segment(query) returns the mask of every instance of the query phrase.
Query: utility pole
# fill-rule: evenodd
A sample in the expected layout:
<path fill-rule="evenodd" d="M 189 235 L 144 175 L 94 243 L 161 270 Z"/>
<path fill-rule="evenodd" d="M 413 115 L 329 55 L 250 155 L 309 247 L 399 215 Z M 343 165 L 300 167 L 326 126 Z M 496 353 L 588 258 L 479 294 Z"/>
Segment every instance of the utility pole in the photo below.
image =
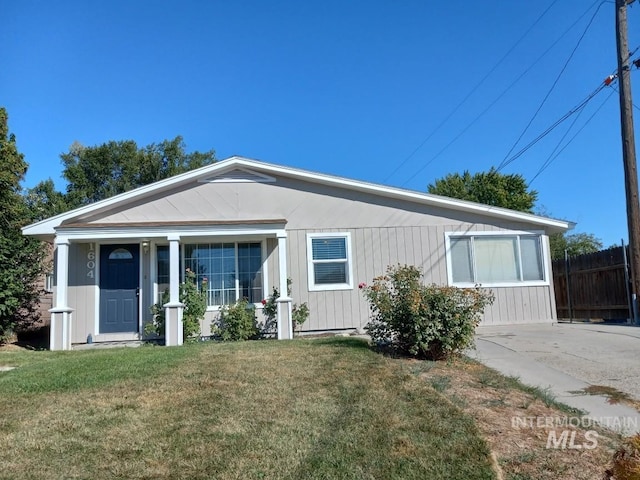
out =
<path fill-rule="evenodd" d="M 633 322 L 638 324 L 638 295 L 640 295 L 640 202 L 638 190 L 638 181 L 633 120 L 629 57 L 630 55 L 627 35 L 627 6 L 635 0 L 616 0 L 616 38 L 618 62 L 618 71 L 622 141 L 628 228 L 631 272 L 631 289 L 633 308 Z"/>

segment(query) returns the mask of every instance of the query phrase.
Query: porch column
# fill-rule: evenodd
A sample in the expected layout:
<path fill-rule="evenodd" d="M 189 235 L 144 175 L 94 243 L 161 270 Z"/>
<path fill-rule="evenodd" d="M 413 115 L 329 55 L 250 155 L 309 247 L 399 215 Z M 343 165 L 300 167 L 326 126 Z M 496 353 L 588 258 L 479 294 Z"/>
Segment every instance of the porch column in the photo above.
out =
<path fill-rule="evenodd" d="M 287 235 L 285 231 L 282 231 L 277 234 L 278 242 L 279 272 L 279 287 L 280 297 L 276 299 L 277 307 L 277 328 L 278 340 L 293 339 L 292 316 L 292 298 L 288 296 L 287 273 Z"/>
<path fill-rule="evenodd" d="M 170 286 L 169 290 L 170 294 L 169 302 L 163 305 L 165 312 L 165 346 L 178 346 L 183 344 L 183 326 L 182 321 L 184 308 L 184 304 L 180 302 L 179 293 L 179 288 L 180 274 L 179 269 L 180 261 L 180 237 L 177 235 L 168 236 L 169 244 L 169 270 Z"/>
<path fill-rule="evenodd" d="M 49 310 L 51 314 L 50 327 L 50 350 L 71 350 L 71 317 L 73 309 L 68 306 L 68 282 L 69 260 L 69 249 L 70 241 L 65 237 L 57 237 L 55 241 L 56 249 L 56 287 L 55 306 Z"/>

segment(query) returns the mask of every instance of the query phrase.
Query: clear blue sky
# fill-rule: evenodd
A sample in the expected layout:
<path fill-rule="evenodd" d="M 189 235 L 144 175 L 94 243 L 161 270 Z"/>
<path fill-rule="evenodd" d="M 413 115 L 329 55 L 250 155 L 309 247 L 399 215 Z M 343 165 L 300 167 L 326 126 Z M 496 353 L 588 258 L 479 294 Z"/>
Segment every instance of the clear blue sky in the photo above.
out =
<path fill-rule="evenodd" d="M 58 1 L 4 0 L 0 6 L 0 43 L 3 52 L 0 73 L 0 104 L 8 108 L 10 128 L 30 166 L 24 186 L 30 187 L 50 176 L 62 190 L 60 155 L 75 141 L 91 146 L 111 140 L 133 139 L 141 146 L 183 135 L 189 150 L 216 150 L 219 159 L 236 154 L 271 162 L 424 191 L 429 183 L 449 173 L 486 170 L 501 163 L 532 117 L 587 29 L 567 68 L 513 154 L 588 96 L 616 67 L 613 3 L 578 0 L 392 1 L 257 1 Z M 572 142 L 531 185 L 539 192 L 539 204 L 554 216 L 578 222 L 577 231 L 597 234 L 607 247 L 627 237 L 617 92 L 612 95 Z M 503 170 L 533 178 L 565 133 L 574 116 Z M 584 125 L 611 92 L 608 87 L 588 104 L 564 142 Z M 629 7 L 630 47 L 640 46 L 640 3 Z M 632 78 L 640 106 L 640 72 L 634 70 Z M 473 94 L 451 115 L 458 104 L 473 90 Z"/>

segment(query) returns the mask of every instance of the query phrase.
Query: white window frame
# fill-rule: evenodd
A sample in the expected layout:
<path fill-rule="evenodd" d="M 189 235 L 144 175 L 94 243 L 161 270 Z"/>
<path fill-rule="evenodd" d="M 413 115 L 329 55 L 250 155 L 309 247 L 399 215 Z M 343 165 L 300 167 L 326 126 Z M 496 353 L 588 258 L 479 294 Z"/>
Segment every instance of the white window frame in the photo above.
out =
<path fill-rule="evenodd" d="M 268 265 L 266 239 L 262 238 L 239 238 L 221 239 L 218 237 L 213 237 L 208 239 L 186 239 L 181 243 L 180 250 L 180 263 L 181 267 L 180 276 L 180 282 L 185 282 L 185 276 L 184 266 L 185 262 L 185 246 L 195 244 L 232 243 L 234 243 L 236 252 L 235 257 L 235 267 L 237 273 L 238 263 L 237 248 L 240 243 L 260 243 L 261 247 L 262 264 L 261 268 L 263 273 L 262 299 L 267 298 L 269 290 L 268 279 Z M 207 305 L 206 311 L 215 312 L 228 305 Z M 259 301 L 251 304 L 257 309 L 262 309 L 263 304 Z M 236 277 L 235 284 L 236 296 L 239 292 L 239 281 Z"/>
<path fill-rule="evenodd" d="M 468 231 L 464 232 L 445 232 L 447 274 L 448 284 L 452 286 L 467 288 L 479 285 L 487 287 L 516 287 L 539 286 L 549 286 L 549 281 L 550 275 L 548 257 L 549 259 L 549 252 L 548 239 L 543 231 Z M 475 283 L 473 282 L 453 282 L 453 271 L 451 251 L 451 238 L 468 237 L 480 237 L 482 236 L 499 236 L 518 237 L 517 247 L 518 251 L 519 271 L 522 272 L 522 262 L 519 238 L 524 236 L 533 237 L 538 237 L 540 241 L 542 260 L 542 264 L 543 280 L 534 280 L 510 282 Z M 476 268 L 475 261 L 475 253 L 472 246 L 471 252 L 472 258 L 473 275 L 475 275 Z"/>
<path fill-rule="evenodd" d="M 53 291 L 55 281 L 54 280 L 54 274 L 53 272 L 49 272 L 44 275 L 44 286 L 43 290 L 47 293 L 52 293 Z"/>
<path fill-rule="evenodd" d="M 308 291 L 328 291 L 349 290 L 353 290 L 353 260 L 351 242 L 351 236 L 350 232 L 320 232 L 316 233 L 309 233 L 306 235 L 307 239 L 307 257 Z M 336 260 L 313 260 L 313 253 L 312 240 L 320 238 L 344 238 L 346 245 L 346 258 L 345 262 L 347 265 L 346 271 L 347 275 L 347 283 L 323 284 L 315 284 L 315 269 L 314 267 L 316 263 L 336 263 Z"/>

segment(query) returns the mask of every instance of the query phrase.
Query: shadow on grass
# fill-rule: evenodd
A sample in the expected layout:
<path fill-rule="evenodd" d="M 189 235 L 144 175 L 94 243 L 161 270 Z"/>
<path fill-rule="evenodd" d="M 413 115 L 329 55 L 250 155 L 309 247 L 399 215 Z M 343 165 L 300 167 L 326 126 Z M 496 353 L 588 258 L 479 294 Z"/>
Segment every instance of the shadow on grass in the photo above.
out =
<path fill-rule="evenodd" d="M 339 347 L 346 348 L 368 350 L 372 348 L 369 343 L 366 339 L 358 337 L 339 337 L 326 337 L 314 339 L 308 339 L 308 341 L 312 341 L 316 344 L 327 345 L 335 347 Z"/>

